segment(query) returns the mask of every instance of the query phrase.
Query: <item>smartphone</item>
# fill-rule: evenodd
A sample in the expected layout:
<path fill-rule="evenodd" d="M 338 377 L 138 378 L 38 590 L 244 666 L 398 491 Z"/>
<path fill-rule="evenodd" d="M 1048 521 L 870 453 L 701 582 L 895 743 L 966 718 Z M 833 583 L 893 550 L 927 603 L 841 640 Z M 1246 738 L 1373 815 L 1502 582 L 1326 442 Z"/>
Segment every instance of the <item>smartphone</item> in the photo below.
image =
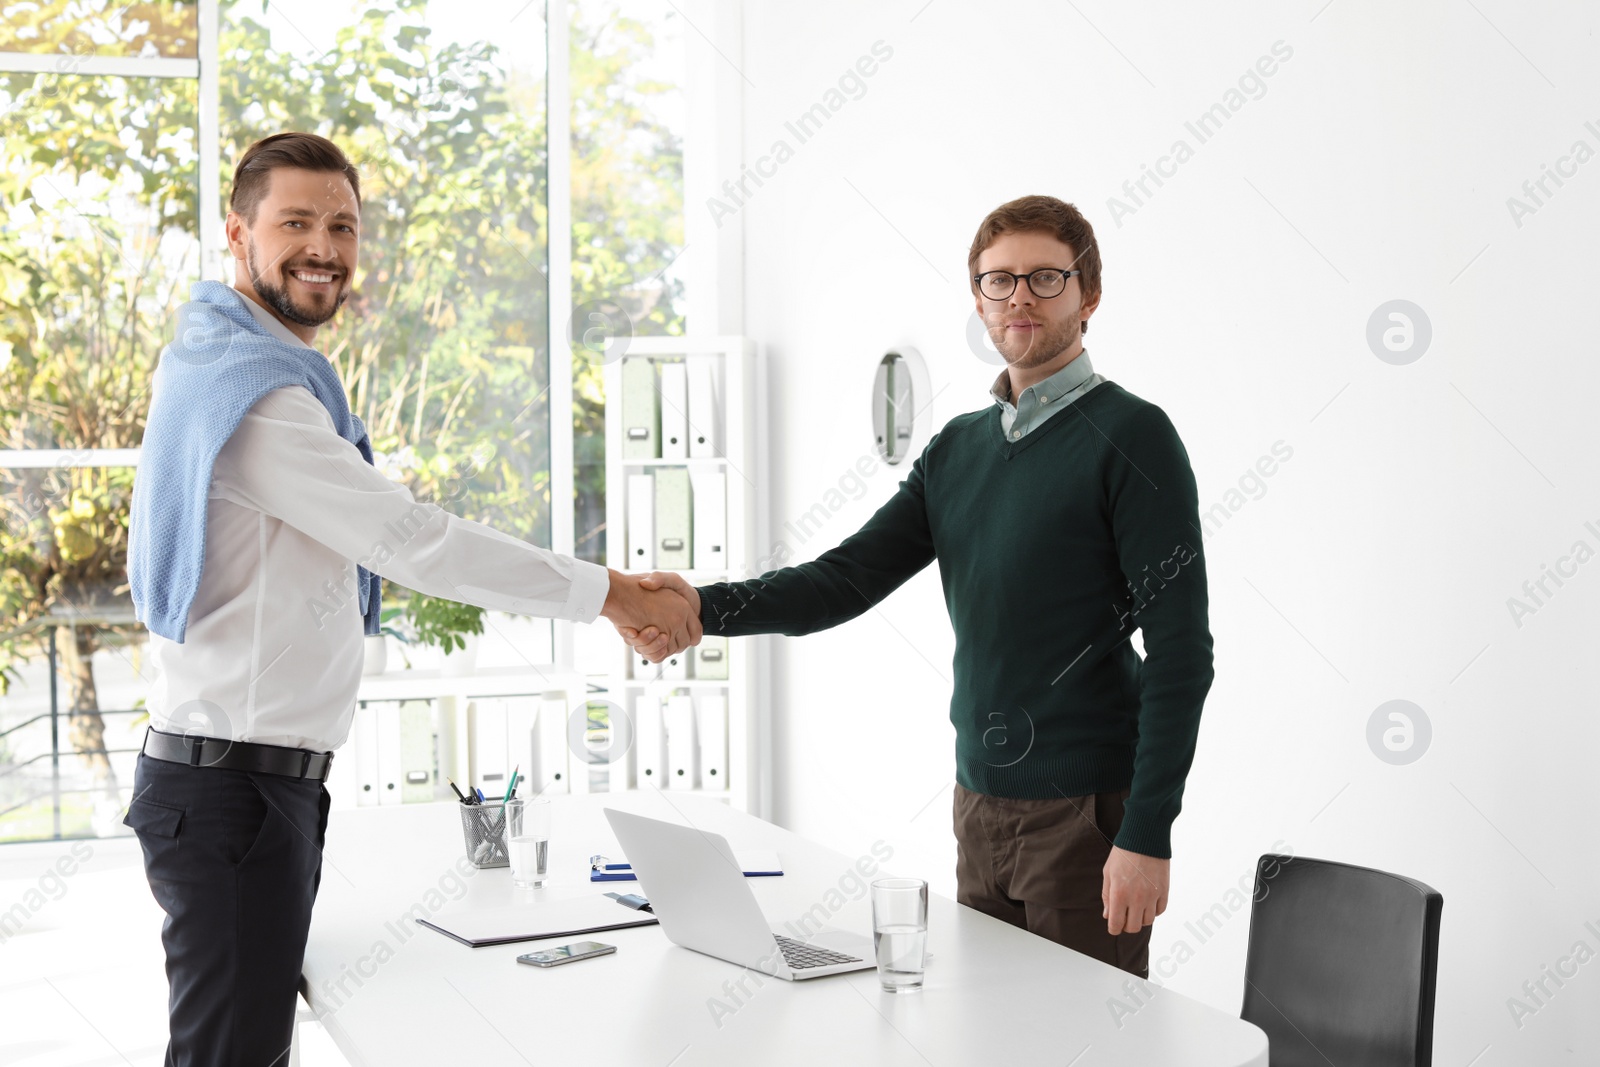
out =
<path fill-rule="evenodd" d="M 617 947 L 595 941 L 582 941 L 522 955 L 516 957 L 519 963 L 542 967 L 551 967 L 597 956 L 614 953 Z"/>

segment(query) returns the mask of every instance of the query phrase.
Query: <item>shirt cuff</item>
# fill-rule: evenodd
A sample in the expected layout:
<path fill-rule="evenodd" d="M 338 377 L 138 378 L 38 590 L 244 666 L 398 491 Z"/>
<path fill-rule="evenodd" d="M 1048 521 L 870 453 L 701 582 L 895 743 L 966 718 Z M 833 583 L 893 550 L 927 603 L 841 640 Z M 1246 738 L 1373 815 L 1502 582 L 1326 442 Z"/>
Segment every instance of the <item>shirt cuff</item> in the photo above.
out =
<path fill-rule="evenodd" d="M 609 568 L 589 562 L 574 559 L 571 586 L 563 617 L 576 622 L 591 623 L 597 619 L 609 594 Z"/>

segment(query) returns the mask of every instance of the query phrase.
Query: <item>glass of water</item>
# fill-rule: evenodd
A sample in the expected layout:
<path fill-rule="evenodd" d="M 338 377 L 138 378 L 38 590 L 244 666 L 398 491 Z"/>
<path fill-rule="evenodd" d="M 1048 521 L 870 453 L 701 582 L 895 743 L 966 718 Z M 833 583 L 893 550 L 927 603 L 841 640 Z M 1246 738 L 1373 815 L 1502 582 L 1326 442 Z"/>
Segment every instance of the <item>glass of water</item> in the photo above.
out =
<path fill-rule="evenodd" d="M 547 877 L 551 814 L 551 800 L 536 797 L 530 800 L 513 799 L 505 804 L 505 836 L 513 883 L 517 888 L 536 888 L 544 885 Z"/>
<path fill-rule="evenodd" d="M 874 938 L 877 967 L 882 990 L 892 993 L 920 992 L 923 984 L 928 906 L 928 887 L 925 879 L 889 878 L 875 881 L 871 884 Z"/>

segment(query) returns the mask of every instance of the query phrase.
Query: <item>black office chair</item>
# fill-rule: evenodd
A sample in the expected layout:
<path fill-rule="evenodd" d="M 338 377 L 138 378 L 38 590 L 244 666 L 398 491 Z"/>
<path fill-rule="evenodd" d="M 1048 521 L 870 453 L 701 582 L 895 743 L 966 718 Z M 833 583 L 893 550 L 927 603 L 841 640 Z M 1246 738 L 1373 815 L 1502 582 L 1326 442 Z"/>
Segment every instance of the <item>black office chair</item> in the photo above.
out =
<path fill-rule="evenodd" d="M 1313 858 L 1266 854 L 1258 862 L 1246 965 L 1242 1017 L 1267 1033 L 1272 1067 L 1431 1067 L 1436 978 L 1442 894 L 1418 881 L 1381 871 Z"/>

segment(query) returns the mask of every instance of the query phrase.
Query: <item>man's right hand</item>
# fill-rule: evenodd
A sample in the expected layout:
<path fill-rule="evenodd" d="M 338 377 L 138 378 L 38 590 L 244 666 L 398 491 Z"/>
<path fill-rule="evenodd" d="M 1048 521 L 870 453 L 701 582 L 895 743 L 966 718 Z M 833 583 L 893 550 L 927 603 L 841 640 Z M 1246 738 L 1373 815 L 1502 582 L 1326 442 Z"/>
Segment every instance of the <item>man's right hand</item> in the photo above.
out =
<path fill-rule="evenodd" d="M 659 663 L 668 656 L 682 650 L 682 646 L 675 646 L 670 639 L 670 635 L 652 626 L 632 627 L 617 623 L 617 630 L 626 642 L 639 654 L 653 663 Z M 680 575 L 672 572 L 654 572 L 637 580 L 641 588 L 651 592 L 666 591 L 680 597 L 689 605 L 695 616 L 697 629 L 701 605 L 698 591 Z M 697 631 L 694 643 L 698 643 L 700 635 Z"/>
<path fill-rule="evenodd" d="M 600 614 L 609 619 L 627 642 L 652 662 L 656 663 L 700 641 L 703 632 L 699 618 L 699 594 L 675 575 L 652 574 L 644 579 L 610 570 L 610 590 Z M 660 580 L 667 577 L 677 579 L 676 586 Z"/>

